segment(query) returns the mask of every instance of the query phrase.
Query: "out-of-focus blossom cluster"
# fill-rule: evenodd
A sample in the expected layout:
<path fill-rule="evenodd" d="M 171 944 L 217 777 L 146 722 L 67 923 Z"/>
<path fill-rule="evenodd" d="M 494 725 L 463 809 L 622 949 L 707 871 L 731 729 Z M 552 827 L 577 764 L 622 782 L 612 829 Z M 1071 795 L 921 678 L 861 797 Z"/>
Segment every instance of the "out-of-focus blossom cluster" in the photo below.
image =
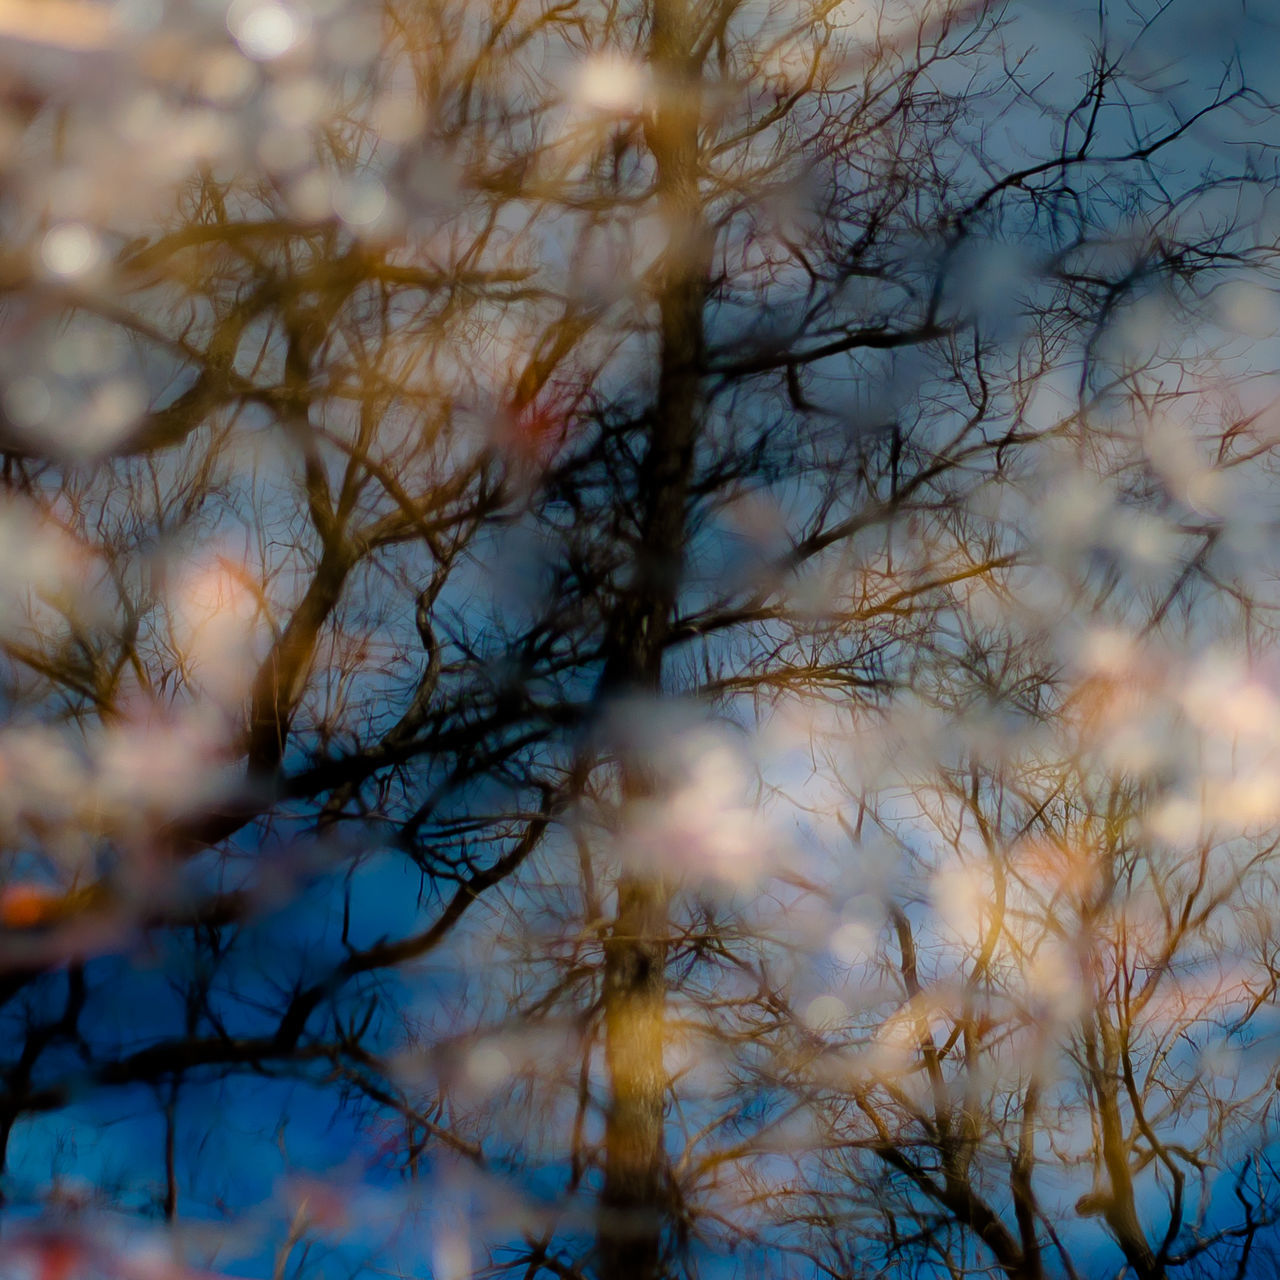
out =
<path fill-rule="evenodd" d="M 198 302 L 182 302 L 190 260 L 170 256 L 181 244 L 149 256 L 141 248 L 199 205 L 199 174 L 213 186 L 237 187 L 235 215 L 267 227 L 275 221 L 341 227 L 359 237 L 403 229 L 405 202 L 448 199 L 447 165 L 406 145 L 423 133 L 423 117 L 411 84 L 395 74 L 364 84 L 384 41 L 382 16 L 367 5 L 240 0 L 224 4 L 164 4 L 138 0 L 12 0 L 0 15 L 0 66 L 8 86 L 0 101 L 0 212 L 7 248 L 0 265 L 8 302 L 0 331 L 0 434 L 8 445 L 72 459 L 99 458 L 129 439 L 146 411 L 180 394 L 200 351 L 183 334 L 206 319 Z M 360 148 L 362 132 L 380 139 L 377 157 Z"/>
<path fill-rule="evenodd" d="M 626 714 L 638 717 L 650 713 L 658 724 L 644 735 L 657 734 L 648 766 L 664 779 L 656 797 L 632 800 L 622 818 L 621 856 L 625 866 L 685 880 L 746 887 L 778 859 L 780 839 L 753 801 L 754 782 L 750 759 L 727 733 L 691 727 L 667 734 L 662 726 L 681 719 L 633 703 Z"/>

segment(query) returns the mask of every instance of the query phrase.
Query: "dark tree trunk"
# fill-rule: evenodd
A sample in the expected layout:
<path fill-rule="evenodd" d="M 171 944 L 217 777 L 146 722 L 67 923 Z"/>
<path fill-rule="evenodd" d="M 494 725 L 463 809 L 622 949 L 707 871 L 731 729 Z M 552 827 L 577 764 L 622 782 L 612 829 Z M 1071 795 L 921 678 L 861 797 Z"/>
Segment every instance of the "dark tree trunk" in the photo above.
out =
<path fill-rule="evenodd" d="M 650 58 L 658 100 L 645 135 L 656 161 L 659 195 L 668 238 L 658 294 L 661 344 L 658 389 L 639 486 L 639 540 L 630 584 L 610 622 L 604 685 L 607 692 L 660 692 L 662 656 L 674 611 L 686 537 L 687 500 L 699 422 L 704 348 L 704 312 L 710 269 L 710 237 L 702 216 L 699 179 L 700 64 L 696 51 L 697 7 L 687 0 L 653 0 Z M 607 1280 L 653 1280 L 662 1270 L 662 1243 L 669 1196 L 666 1188 L 663 1131 L 666 1079 L 663 1056 L 669 888 L 657 870 L 629 866 L 618 882 L 616 915 L 605 949 L 604 1014 L 610 1097 L 606 1131 L 605 1174 L 599 1232 L 600 1275 Z M 627 802 L 654 795 L 656 784 L 642 762 L 625 762 L 621 786 Z"/>

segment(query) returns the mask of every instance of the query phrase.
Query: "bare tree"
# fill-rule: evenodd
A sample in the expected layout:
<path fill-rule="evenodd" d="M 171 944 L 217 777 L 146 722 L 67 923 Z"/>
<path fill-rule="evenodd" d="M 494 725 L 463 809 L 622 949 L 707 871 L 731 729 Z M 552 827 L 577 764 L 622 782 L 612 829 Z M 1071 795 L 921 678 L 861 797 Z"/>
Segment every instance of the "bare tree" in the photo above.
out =
<path fill-rule="evenodd" d="M 339 1200 L 395 1185 L 429 1225 L 369 1265 L 584 1275 L 650 1280 L 741 1257 L 743 1269 L 1037 1277 L 1109 1266 L 1146 1279 L 1196 1267 L 1247 1275 L 1270 1248 L 1272 1069 L 1260 1059 L 1274 986 L 1267 382 L 1238 339 L 1267 333 L 1272 109 L 1240 53 L 1174 79 L 1161 61 L 1178 9 L 1093 13 L 1094 30 L 1056 34 L 1080 65 L 1042 67 L 1047 18 L 979 4 L 453 2 L 314 7 L 239 0 L 226 11 L 15 9 L 0 206 L 12 248 L 3 263 L 4 661 L 3 1131 L 12 1204 L 47 1214 L 24 1246 L 44 1259 L 89 1256 L 89 1219 L 41 1162 L 45 1135 L 141 1095 L 155 1152 L 97 1187 L 102 1209 L 150 1211 L 195 1262 L 183 1225 L 219 1205 L 234 1218 L 258 1193 L 207 1157 L 206 1107 L 275 1113 L 292 1193 L 261 1266 L 361 1270 L 372 1227 L 351 1220 L 327 1264 L 307 1250 L 343 1234 Z M 359 1187 L 299 1177 L 288 1144 L 338 1114 L 356 1118 L 366 1163 Z M 438 1217 L 459 1196 L 483 1207 L 461 1225 Z"/>

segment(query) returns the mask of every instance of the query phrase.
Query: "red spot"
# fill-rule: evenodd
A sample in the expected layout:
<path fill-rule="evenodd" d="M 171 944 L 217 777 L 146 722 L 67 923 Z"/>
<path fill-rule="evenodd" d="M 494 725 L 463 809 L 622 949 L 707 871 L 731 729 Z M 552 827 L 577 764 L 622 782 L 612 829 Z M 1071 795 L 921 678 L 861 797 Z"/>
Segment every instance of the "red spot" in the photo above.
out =
<path fill-rule="evenodd" d="M 300 1179 L 291 1186 L 291 1198 L 296 1206 L 296 1211 L 304 1217 L 308 1224 L 329 1231 L 343 1230 L 349 1226 L 349 1193 L 339 1186 L 318 1180 Z"/>
<path fill-rule="evenodd" d="M 84 1248 L 76 1241 L 62 1237 L 40 1242 L 36 1248 L 38 1280 L 75 1280 L 76 1273 L 81 1270 L 84 1259 Z"/>
<path fill-rule="evenodd" d="M 62 899 L 60 894 L 47 887 L 31 883 L 22 883 L 8 886 L 0 894 L 0 925 L 10 929 L 28 929 L 40 926 L 55 916 Z"/>
<path fill-rule="evenodd" d="M 553 402 L 530 404 L 519 410 L 508 410 L 499 427 L 498 444 L 520 462 L 545 465 L 565 441 L 569 417 L 562 405 Z"/>

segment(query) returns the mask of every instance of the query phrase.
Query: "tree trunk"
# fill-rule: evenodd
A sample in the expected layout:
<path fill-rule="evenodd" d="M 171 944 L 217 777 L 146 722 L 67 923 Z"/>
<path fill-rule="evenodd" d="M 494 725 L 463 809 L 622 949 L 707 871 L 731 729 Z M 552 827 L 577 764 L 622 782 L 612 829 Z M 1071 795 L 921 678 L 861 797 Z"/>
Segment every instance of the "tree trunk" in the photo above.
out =
<path fill-rule="evenodd" d="M 668 239 L 659 278 L 660 364 L 657 395 L 639 486 L 639 542 L 630 583 L 610 621 L 603 685 L 607 692 L 659 693 L 661 686 L 662 658 L 675 606 L 687 528 L 686 505 L 699 423 L 704 344 L 703 320 L 710 270 L 710 237 L 702 215 L 699 181 L 700 64 L 696 51 L 696 7 L 688 0 L 654 0 L 649 55 L 658 100 L 646 128 L 646 140 L 656 160 L 659 199 Z M 604 1280 L 654 1280 L 662 1271 L 662 1240 L 669 1195 L 665 1185 L 663 1127 L 666 1084 L 663 1050 L 669 888 L 658 871 L 630 866 L 618 879 L 616 916 L 605 948 L 604 1016 L 610 1099 L 606 1128 L 605 1173 L 599 1229 L 599 1271 Z M 622 790 L 626 803 L 655 795 L 655 782 L 641 761 L 623 765 Z"/>

